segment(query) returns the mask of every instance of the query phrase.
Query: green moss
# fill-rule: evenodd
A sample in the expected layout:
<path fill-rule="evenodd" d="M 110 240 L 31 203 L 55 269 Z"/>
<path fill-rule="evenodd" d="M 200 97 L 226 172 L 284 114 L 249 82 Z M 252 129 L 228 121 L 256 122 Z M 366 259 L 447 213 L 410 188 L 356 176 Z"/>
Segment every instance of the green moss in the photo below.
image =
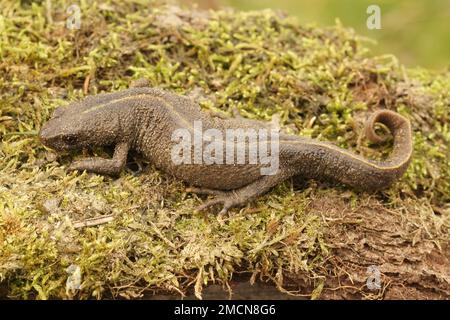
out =
<path fill-rule="evenodd" d="M 63 1 L 51 8 L 36 3 L 2 2 L 0 16 L 0 222 L 0 280 L 8 289 L 8 296 L 27 298 L 98 298 L 107 295 L 135 298 L 147 289 L 183 294 L 191 287 L 200 298 L 203 285 L 214 282 L 226 285 L 236 271 L 253 274 L 252 278 L 271 279 L 281 287 L 284 273 L 306 275 L 316 289 L 309 293 L 316 299 L 324 288 L 324 265 L 330 258 L 328 221 L 309 206 L 324 194 L 331 203 L 348 193 L 352 209 L 362 205 L 370 196 L 312 182 L 299 189 L 287 181 L 253 203 L 224 217 L 195 213 L 194 208 L 203 200 L 186 192 L 183 184 L 146 165 L 141 173 L 135 174 L 129 169 L 116 179 L 89 174 L 67 174 L 65 168 L 78 153 L 57 155 L 40 144 L 35 134 L 57 106 L 86 95 L 126 88 L 132 79 L 146 77 L 152 84 L 184 94 L 199 93 L 202 108 L 230 112 L 237 107 L 245 117 L 269 120 L 274 113 L 280 114 L 284 127 L 293 133 L 331 141 L 369 157 L 380 158 L 389 152 L 389 145 L 376 148 L 357 143 L 364 117 L 373 109 L 384 107 L 398 111 L 411 119 L 415 138 L 415 155 L 407 174 L 391 190 L 374 195 L 383 206 L 399 213 L 407 206 L 423 210 L 431 206 L 448 218 L 450 194 L 449 72 L 433 73 L 423 69 L 405 70 L 393 56 L 371 57 L 364 45 L 365 40 L 339 25 L 327 28 L 311 28 L 300 25 L 290 17 L 270 10 L 246 13 L 230 11 L 200 12 L 138 1 L 112 1 L 101 4 L 81 2 L 82 22 L 80 31 L 65 29 L 65 10 L 70 3 Z M 78 265 L 82 273 L 82 288 L 75 293 L 66 290 L 67 266 Z M 74 222 L 109 214 L 115 215 L 113 222 L 95 227 L 75 228 Z M 430 230 L 428 238 L 439 243 L 448 239 L 445 227 Z M 89 153 L 104 153 L 100 149 Z"/>

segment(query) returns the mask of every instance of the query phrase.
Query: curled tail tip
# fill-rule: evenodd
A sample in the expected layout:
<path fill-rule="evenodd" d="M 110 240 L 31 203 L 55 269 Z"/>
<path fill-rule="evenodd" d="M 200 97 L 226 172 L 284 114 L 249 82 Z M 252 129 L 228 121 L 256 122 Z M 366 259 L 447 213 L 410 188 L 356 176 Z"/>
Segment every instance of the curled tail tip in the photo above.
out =
<path fill-rule="evenodd" d="M 384 141 L 384 137 L 379 136 L 375 131 L 374 125 L 378 122 L 383 124 L 388 128 L 394 139 L 392 154 L 384 161 L 380 162 L 384 172 L 386 172 L 385 179 L 379 179 L 385 181 L 386 186 L 390 185 L 393 181 L 397 179 L 406 171 L 412 157 L 413 149 L 413 142 L 411 126 L 409 120 L 403 116 L 393 111 L 382 109 L 384 110 L 379 110 L 372 114 L 366 124 L 365 131 L 366 137 L 373 142 L 377 143 Z"/>
<path fill-rule="evenodd" d="M 381 136 L 375 132 L 375 123 L 381 123 L 387 126 L 393 136 L 399 128 L 403 126 L 407 126 L 410 132 L 409 124 L 409 120 L 403 116 L 396 112 L 389 110 L 385 109 L 381 109 L 374 112 L 369 118 L 365 124 L 364 133 L 367 139 L 374 143 L 378 144 L 383 142 L 388 138 L 384 136 Z"/>

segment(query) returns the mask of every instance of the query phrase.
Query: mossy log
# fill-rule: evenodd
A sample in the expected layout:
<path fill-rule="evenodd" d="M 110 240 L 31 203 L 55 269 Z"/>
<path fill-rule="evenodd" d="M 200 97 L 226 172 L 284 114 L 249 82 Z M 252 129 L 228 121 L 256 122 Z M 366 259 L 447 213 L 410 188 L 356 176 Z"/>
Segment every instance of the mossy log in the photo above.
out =
<path fill-rule="evenodd" d="M 448 299 L 450 295 L 449 241 L 450 191 L 450 70 L 434 71 L 404 68 L 393 55 L 371 56 L 367 41 L 341 25 L 324 28 L 304 26 L 286 14 L 269 10 L 256 12 L 202 11 L 149 2 L 112 0 L 105 2 L 81 2 L 81 29 L 68 29 L 66 23 L 73 13 L 66 10 L 72 2 L 0 1 L 0 284 L 2 297 L 23 298 L 154 298 L 162 294 L 177 298 L 191 294 L 200 299 L 205 286 L 216 285 L 232 296 L 237 283 L 265 282 L 288 297 L 389 299 L 394 298 L 429 298 Z M 131 156 L 125 172 L 118 179 L 88 173 L 69 173 L 65 170 L 72 159 L 82 156 L 81 152 L 58 154 L 41 146 L 36 133 L 56 107 L 87 95 L 127 88 L 131 80 L 146 77 L 152 85 L 192 96 L 204 109 L 231 114 L 236 107 L 244 117 L 267 120 L 278 113 L 284 128 L 291 133 L 328 141 L 373 159 L 381 159 L 389 153 L 391 145 L 372 146 L 360 138 L 364 119 L 376 109 L 385 108 L 397 111 L 411 120 L 414 136 L 414 157 L 406 175 L 388 190 L 368 194 L 337 185 L 314 181 L 288 181 L 243 208 L 231 210 L 226 216 L 195 212 L 194 208 L 205 200 L 187 192 L 184 184 L 159 171 L 136 155 Z M 78 271 L 80 287 L 70 287 L 74 270 Z M 90 149 L 82 153 L 104 155 L 111 150 Z M 87 219 L 106 222 L 86 224 Z"/>

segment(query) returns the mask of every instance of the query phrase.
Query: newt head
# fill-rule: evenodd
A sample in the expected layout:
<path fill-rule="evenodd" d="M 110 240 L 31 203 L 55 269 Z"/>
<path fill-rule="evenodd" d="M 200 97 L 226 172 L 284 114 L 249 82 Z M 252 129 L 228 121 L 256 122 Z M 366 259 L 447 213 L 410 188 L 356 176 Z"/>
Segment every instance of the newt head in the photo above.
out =
<path fill-rule="evenodd" d="M 118 135 L 119 129 L 117 117 L 113 112 L 102 110 L 102 112 L 95 110 L 95 104 L 90 103 L 86 104 L 84 99 L 79 102 L 74 102 L 65 107 L 58 107 L 51 116 L 50 120 L 43 125 L 39 133 L 39 139 L 47 147 L 60 151 L 74 149 L 78 149 L 90 146 L 100 146 L 109 145 L 113 143 Z"/>

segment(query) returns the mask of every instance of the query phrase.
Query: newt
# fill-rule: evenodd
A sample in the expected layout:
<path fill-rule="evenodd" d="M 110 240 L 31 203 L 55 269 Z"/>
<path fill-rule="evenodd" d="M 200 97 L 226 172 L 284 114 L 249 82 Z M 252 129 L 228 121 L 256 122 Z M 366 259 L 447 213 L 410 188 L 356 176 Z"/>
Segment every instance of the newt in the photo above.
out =
<path fill-rule="evenodd" d="M 192 99 L 163 90 L 149 87 L 146 81 L 142 80 L 121 91 L 99 94 L 56 108 L 50 120 L 43 125 L 39 133 L 39 138 L 44 145 L 57 151 L 97 146 L 114 146 L 112 159 L 94 157 L 72 162 L 68 169 L 110 175 L 118 175 L 124 167 L 130 150 L 135 150 L 157 167 L 192 186 L 188 191 L 215 196 L 197 209 L 202 210 L 215 205 L 222 205 L 222 214 L 232 207 L 240 206 L 270 190 L 274 186 L 291 177 L 327 180 L 344 184 L 361 191 L 375 191 L 388 187 L 403 175 L 409 164 L 413 153 L 411 128 L 409 120 L 397 113 L 386 109 L 375 111 L 366 122 L 364 130 L 365 136 L 374 143 L 380 143 L 385 139 L 375 132 L 375 122 L 383 123 L 393 135 L 393 148 L 389 157 L 383 161 L 370 160 L 328 142 L 282 133 L 277 136 L 277 170 L 269 174 L 262 174 L 262 170 L 267 164 L 250 162 L 250 147 L 256 142 L 250 139 L 241 140 L 245 145 L 245 160 L 239 162 L 235 156 L 230 161 L 190 163 L 186 162 L 179 163 L 173 160 L 173 150 L 177 142 L 173 133 L 180 129 L 195 135 L 195 122 L 201 123 L 203 130 L 214 129 L 224 137 L 220 143 L 225 143 L 226 129 L 258 130 L 270 128 L 267 121 L 252 120 L 239 117 L 222 117 L 201 110 L 200 106 Z M 199 156 L 195 146 L 191 147 L 189 156 Z M 201 146 L 207 148 L 209 141 L 201 141 Z M 276 149 L 270 146 L 270 155 Z M 270 141 L 266 137 L 263 143 Z M 240 142 L 233 140 L 236 145 Z"/>

